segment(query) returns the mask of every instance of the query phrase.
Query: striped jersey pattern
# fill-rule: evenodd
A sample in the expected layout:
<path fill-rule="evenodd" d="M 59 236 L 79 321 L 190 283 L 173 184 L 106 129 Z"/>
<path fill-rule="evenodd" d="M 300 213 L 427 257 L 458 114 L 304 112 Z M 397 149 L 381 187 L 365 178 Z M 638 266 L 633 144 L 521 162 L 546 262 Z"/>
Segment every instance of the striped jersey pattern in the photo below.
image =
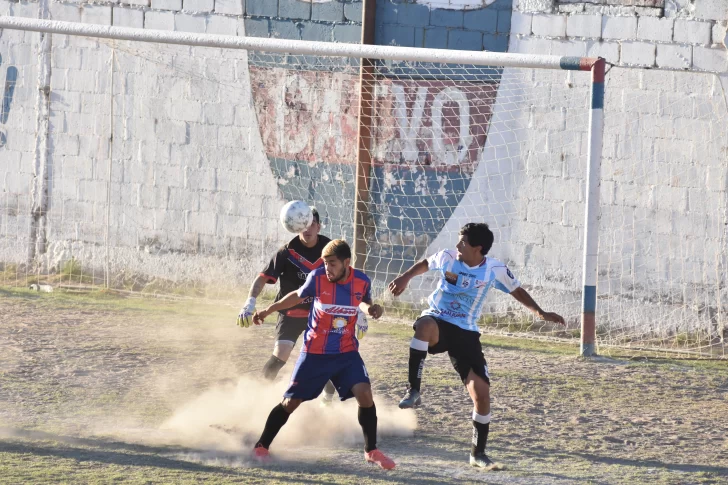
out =
<path fill-rule="evenodd" d="M 323 266 L 310 272 L 306 282 L 298 291 L 299 298 L 313 298 L 313 302 L 309 316 L 308 325 L 303 337 L 302 351 L 314 354 L 334 354 L 357 351 L 359 344 L 356 338 L 356 325 L 359 303 L 364 302 L 371 303 L 371 280 L 361 271 L 350 267 L 350 274 L 346 280 L 333 283 L 328 281 Z"/>

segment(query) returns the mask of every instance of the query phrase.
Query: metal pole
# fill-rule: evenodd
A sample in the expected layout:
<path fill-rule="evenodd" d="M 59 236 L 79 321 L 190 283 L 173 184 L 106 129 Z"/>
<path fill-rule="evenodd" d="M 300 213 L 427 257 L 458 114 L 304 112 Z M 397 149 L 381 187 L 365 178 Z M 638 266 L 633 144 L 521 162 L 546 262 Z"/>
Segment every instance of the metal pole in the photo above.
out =
<path fill-rule="evenodd" d="M 0 28 L 13 29 L 123 40 L 193 46 L 202 46 L 321 56 L 327 56 L 415 61 L 424 62 L 510 67 L 587 70 L 580 67 L 592 64 L 596 59 L 552 55 L 501 53 L 486 51 L 469 51 L 442 49 L 385 46 L 327 42 L 303 41 L 271 38 L 202 34 L 88 24 L 77 22 L 54 21 L 5 16 L 0 16 Z"/>
<path fill-rule="evenodd" d="M 38 85 L 36 133 L 33 174 L 33 183 L 31 187 L 31 215 L 28 254 L 28 265 L 36 264 L 38 256 L 45 253 L 47 240 L 46 227 L 47 219 L 49 175 L 49 136 L 51 77 L 52 68 L 51 61 L 52 35 L 48 33 L 41 33 L 41 41 L 38 58 L 39 63 L 38 78 Z M 49 4 L 48 0 L 44 0 L 39 3 L 38 14 L 41 19 L 46 19 L 50 16 L 49 11 Z"/>
<path fill-rule="evenodd" d="M 585 239 L 583 269 L 583 286 L 581 334 L 581 356 L 588 357 L 595 355 L 596 331 L 596 322 L 595 317 L 597 294 L 599 228 L 600 216 L 600 171 L 603 136 L 603 118 L 604 96 L 605 64 L 604 59 L 599 59 L 592 65 L 591 106 L 588 130 L 589 131 L 585 223 Z"/>
<path fill-rule="evenodd" d="M 353 264 L 360 269 L 365 269 L 367 253 L 367 242 L 373 228 L 373 221 L 369 208 L 370 194 L 371 150 L 371 131 L 373 108 L 375 77 L 375 63 L 372 59 L 362 58 L 360 72 L 360 103 L 358 129 L 358 152 L 356 168 L 354 222 Z M 365 0 L 363 5 L 362 22 L 362 44 L 373 44 L 375 35 L 376 0 Z"/>
<path fill-rule="evenodd" d="M 105 288 L 109 289 L 111 285 L 110 248 L 110 230 L 111 208 L 111 191 L 113 160 L 114 106 L 114 82 L 115 60 L 115 41 L 112 45 L 112 50 L 110 62 L 110 75 L 109 98 L 110 109 L 109 130 L 109 147 L 107 173 L 106 221 L 104 238 L 105 252 L 105 276 L 104 280 Z"/>

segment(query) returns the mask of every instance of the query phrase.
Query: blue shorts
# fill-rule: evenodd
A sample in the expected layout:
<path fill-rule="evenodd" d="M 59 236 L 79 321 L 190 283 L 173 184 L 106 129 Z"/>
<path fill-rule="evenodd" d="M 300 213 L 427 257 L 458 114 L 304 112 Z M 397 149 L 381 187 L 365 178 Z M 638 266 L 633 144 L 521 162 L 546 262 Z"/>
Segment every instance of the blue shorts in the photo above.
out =
<path fill-rule="evenodd" d="M 300 399 L 304 401 L 315 399 L 323 390 L 329 379 L 333 383 L 342 401 L 353 397 L 352 386 L 361 383 L 370 383 L 367 371 L 358 351 L 336 354 L 312 354 L 304 352 L 300 354 L 291 377 L 291 382 L 289 388 L 284 394 L 284 398 Z"/>

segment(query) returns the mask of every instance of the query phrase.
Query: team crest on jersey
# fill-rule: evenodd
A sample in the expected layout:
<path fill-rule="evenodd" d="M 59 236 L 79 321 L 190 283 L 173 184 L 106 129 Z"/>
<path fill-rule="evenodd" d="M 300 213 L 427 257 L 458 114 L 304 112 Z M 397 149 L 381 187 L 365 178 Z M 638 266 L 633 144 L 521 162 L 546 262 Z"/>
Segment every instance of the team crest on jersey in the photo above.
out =
<path fill-rule="evenodd" d="M 356 300 L 361 301 L 363 296 L 361 292 L 356 292 L 354 295 L 356 299 Z"/>
<path fill-rule="evenodd" d="M 457 284 L 458 275 L 454 273 L 446 271 L 445 274 L 445 280 L 449 283 L 453 285 Z"/>

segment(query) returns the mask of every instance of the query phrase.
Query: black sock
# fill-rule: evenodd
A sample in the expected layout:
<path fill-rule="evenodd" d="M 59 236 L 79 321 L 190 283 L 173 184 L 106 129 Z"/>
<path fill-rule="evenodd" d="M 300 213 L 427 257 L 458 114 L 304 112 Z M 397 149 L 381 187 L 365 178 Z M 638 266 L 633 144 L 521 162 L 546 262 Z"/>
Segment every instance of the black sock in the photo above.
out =
<path fill-rule="evenodd" d="M 370 406 L 372 407 L 366 408 L 359 407 L 358 415 L 358 419 L 363 431 L 365 443 L 365 450 L 367 453 L 376 449 L 377 420 L 376 409 L 375 405 Z"/>
<path fill-rule="evenodd" d="M 335 387 L 331 381 L 328 381 L 326 384 L 324 391 L 325 393 L 329 395 L 333 395 L 336 391 Z"/>
<path fill-rule="evenodd" d="M 273 355 L 271 355 L 269 359 L 266 363 L 263 368 L 263 375 L 266 380 L 272 381 L 277 375 L 281 368 L 285 365 L 285 361 L 282 360 Z"/>
<path fill-rule="evenodd" d="M 476 455 L 476 453 L 484 453 L 487 442 L 488 435 L 489 431 L 489 423 L 484 424 L 473 420 L 473 437 L 471 453 L 472 455 Z"/>
<path fill-rule="evenodd" d="M 281 404 L 275 406 L 269 415 L 263 432 L 255 447 L 263 446 L 264 448 L 268 449 L 281 428 L 285 425 L 290 415 Z"/>
<path fill-rule="evenodd" d="M 410 348 L 409 365 L 408 379 L 410 388 L 415 390 L 420 391 L 421 386 L 422 374 L 426 356 L 427 356 L 427 352 Z"/>

